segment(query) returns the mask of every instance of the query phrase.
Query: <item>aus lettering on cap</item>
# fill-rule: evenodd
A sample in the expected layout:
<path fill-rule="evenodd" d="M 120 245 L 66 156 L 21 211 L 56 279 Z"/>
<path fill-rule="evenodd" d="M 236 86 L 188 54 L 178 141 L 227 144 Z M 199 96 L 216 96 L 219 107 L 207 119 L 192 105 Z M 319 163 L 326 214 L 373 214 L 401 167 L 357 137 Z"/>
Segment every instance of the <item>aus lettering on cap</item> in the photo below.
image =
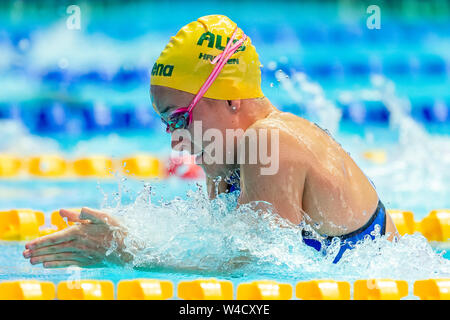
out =
<path fill-rule="evenodd" d="M 223 46 L 222 43 L 222 36 L 220 35 L 215 35 L 214 33 L 210 32 L 204 32 L 200 37 L 197 42 L 197 46 L 202 46 L 205 40 L 206 42 L 207 40 L 207 46 L 210 48 L 215 48 L 222 51 L 225 49 L 225 45 L 230 41 L 230 38 L 228 37 L 226 42 Z M 243 45 L 241 45 L 236 51 L 236 52 L 243 51 L 247 48 Z M 238 41 L 238 39 L 236 39 L 232 42 L 234 43 Z"/>

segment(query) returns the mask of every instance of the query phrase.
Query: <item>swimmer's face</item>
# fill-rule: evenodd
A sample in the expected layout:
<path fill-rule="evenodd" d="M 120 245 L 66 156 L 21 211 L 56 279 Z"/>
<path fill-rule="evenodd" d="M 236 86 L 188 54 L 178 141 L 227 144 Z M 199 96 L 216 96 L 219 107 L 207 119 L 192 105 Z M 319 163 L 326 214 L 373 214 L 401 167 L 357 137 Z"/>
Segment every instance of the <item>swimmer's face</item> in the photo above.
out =
<path fill-rule="evenodd" d="M 204 151 L 205 147 L 211 143 L 211 141 L 203 141 L 202 137 L 206 130 L 213 129 L 220 131 L 225 141 L 226 133 L 226 129 L 235 129 L 236 123 L 236 115 L 231 111 L 227 101 L 206 98 L 202 98 L 194 108 L 192 115 L 193 122 L 188 126 L 187 131 L 189 132 L 188 139 L 180 139 L 176 129 L 172 134 L 172 138 L 171 145 L 174 150 L 181 151 L 187 151 L 194 155 Z M 150 90 L 153 107 L 160 117 L 166 121 L 173 111 L 179 108 L 184 108 L 188 106 L 194 98 L 193 94 L 174 89 L 161 86 L 152 85 Z M 225 158 L 220 164 L 202 165 L 207 175 L 213 176 L 224 175 L 226 170 L 224 163 L 226 163 Z M 224 140 L 224 158 L 226 154 L 226 144 Z M 204 153 L 202 157 L 208 157 L 208 154 Z"/>

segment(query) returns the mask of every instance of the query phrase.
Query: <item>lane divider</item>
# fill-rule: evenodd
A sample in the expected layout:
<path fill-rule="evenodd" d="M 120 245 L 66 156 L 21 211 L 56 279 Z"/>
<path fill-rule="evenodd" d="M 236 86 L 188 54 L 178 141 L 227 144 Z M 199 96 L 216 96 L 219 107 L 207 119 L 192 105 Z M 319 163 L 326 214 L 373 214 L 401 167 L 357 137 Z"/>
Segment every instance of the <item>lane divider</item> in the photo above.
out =
<path fill-rule="evenodd" d="M 432 210 L 429 215 L 420 221 L 420 230 L 424 235 L 425 237 L 431 241 L 448 241 L 450 237 L 450 209 L 445 210 L 441 209 L 439 210 Z"/>
<path fill-rule="evenodd" d="M 135 279 L 131 280 L 123 280 L 118 283 L 117 288 L 117 300 L 164 300 L 172 298 L 174 290 L 173 287 L 173 282 L 164 280 L 142 279 Z"/>
<path fill-rule="evenodd" d="M 96 155 L 69 160 L 59 155 L 50 154 L 28 157 L 19 157 L 7 154 L 0 154 L 0 179 L 23 178 L 39 178 L 62 179 L 85 178 L 113 178 L 113 173 L 116 172 L 132 177 L 148 179 L 157 178 L 162 179 L 172 176 L 177 176 L 183 179 L 199 179 L 204 178 L 203 170 L 197 165 L 195 165 L 191 157 L 171 157 L 168 159 L 161 159 L 149 154 L 138 154 L 126 157 L 122 159 L 114 159 L 100 155 Z"/>
<path fill-rule="evenodd" d="M 254 281 L 250 283 L 243 283 L 238 285 L 237 292 L 237 300 L 288 300 L 292 299 L 293 291 L 291 284 L 279 283 L 275 281 L 266 280 L 264 281 Z"/>
<path fill-rule="evenodd" d="M 415 281 L 414 286 L 414 295 L 419 297 L 422 300 L 450 300 L 450 279 L 429 279 L 427 280 L 421 280 Z"/>
<path fill-rule="evenodd" d="M 74 225 L 74 222 L 73 222 L 63 219 L 59 213 L 58 209 L 57 211 L 52 211 L 50 218 L 51 224 L 57 228 L 58 229 L 54 232 L 62 230 L 70 226 Z M 79 213 L 80 213 L 81 209 L 79 208 L 70 208 L 69 210 Z"/>
<path fill-rule="evenodd" d="M 112 281 L 106 280 L 86 280 L 62 281 L 58 283 L 57 287 L 51 282 L 32 280 L 15 280 L 0 282 L 0 300 L 54 300 L 56 296 L 57 300 L 115 300 L 115 287 Z M 131 280 L 121 280 L 117 285 L 117 300 L 164 300 L 174 298 L 174 284 L 167 280 L 145 279 L 133 279 Z M 234 300 L 233 285 L 229 280 L 209 279 L 198 279 L 190 281 L 179 281 L 177 288 L 177 298 L 185 300 Z M 382 279 L 360 279 L 353 282 L 353 300 L 400 300 L 409 294 L 408 282 L 404 280 Z M 351 300 L 351 283 L 346 281 L 323 280 L 299 281 L 295 287 L 295 297 L 301 300 Z M 236 299 L 241 300 L 289 300 L 293 298 L 293 285 L 269 280 L 262 280 L 249 283 L 242 283 L 238 285 Z M 428 279 L 414 281 L 413 294 L 423 300 L 450 300 L 450 279 Z"/>
<path fill-rule="evenodd" d="M 233 286 L 231 281 L 225 280 L 219 280 L 212 278 L 210 279 L 201 279 L 190 281 L 183 281 L 179 282 L 178 287 L 178 297 L 184 300 L 233 300 Z"/>
<path fill-rule="evenodd" d="M 0 240 L 28 240 L 58 231 L 73 225 L 73 223 L 65 220 L 59 215 L 59 211 L 53 211 L 50 215 L 51 228 L 43 228 L 45 221 L 45 216 L 43 212 L 30 209 L 13 209 L 9 210 L 0 211 Z M 443 209 L 433 210 L 425 217 L 420 221 L 415 221 L 413 213 L 409 211 L 390 209 L 386 210 L 391 216 L 395 224 L 400 235 L 411 234 L 418 232 L 430 241 L 440 243 L 443 245 L 450 244 L 450 209 Z M 80 208 L 72 208 L 73 211 L 80 211 Z"/>
<path fill-rule="evenodd" d="M 30 209 L 13 209 L 9 210 L 0 211 L 0 240 L 29 240 L 58 231 L 73 225 L 73 223 L 64 219 L 59 215 L 59 211 L 53 211 L 50 215 L 51 228 L 43 228 L 45 221 L 45 216 L 43 212 Z M 411 234 L 418 232 L 430 241 L 445 244 L 450 244 L 450 209 L 445 209 L 433 210 L 425 217 L 420 221 L 415 221 L 413 213 L 408 211 L 390 209 L 386 211 L 391 215 L 400 235 Z M 72 208 L 73 211 L 80 211 L 80 208 Z"/>
<path fill-rule="evenodd" d="M 430 241 L 437 242 L 450 242 L 450 209 L 439 209 L 433 210 L 425 217 L 419 221 L 414 220 L 414 214 L 410 211 L 388 209 L 387 211 L 392 218 L 398 230 L 401 235 L 410 234 L 417 232 L 421 233 L 426 238 Z"/>
<path fill-rule="evenodd" d="M 55 294 L 55 287 L 54 283 L 50 282 L 41 281 L 35 280 L 21 280 L 17 281 L 8 281 L 0 282 L 0 300 L 54 300 L 56 295 Z"/>
<path fill-rule="evenodd" d="M 113 282 L 106 280 L 83 280 L 78 282 L 74 281 L 63 281 L 58 283 L 57 290 L 57 299 L 60 300 L 114 300 L 114 286 Z"/>
<path fill-rule="evenodd" d="M 404 297 L 408 295 L 408 285 L 407 281 L 401 280 L 379 279 L 372 279 L 370 280 L 358 280 L 354 282 L 354 300 L 399 300 Z"/>
<path fill-rule="evenodd" d="M 188 156 L 172 157 L 168 159 L 160 159 L 150 154 L 139 154 L 131 155 L 121 159 L 113 159 L 109 157 L 101 155 L 94 155 L 70 160 L 56 154 L 46 154 L 29 157 L 21 157 L 9 154 L 0 154 L 0 179 L 23 178 L 46 178 L 57 179 L 90 178 L 113 178 L 113 172 L 119 172 L 128 176 L 133 176 L 137 178 L 165 178 L 173 175 L 178 176 L 183 179 L 199 179 L 205 177 L 201 168 L 193 163 L 193 158 Z M 387 159 L 387 151 L 380 149 L 378 149 L 364 151 L 361 156 L 368 161 L 378 165 L 386 163 Z"/>
<path fill-rule="evenodd" d="M 419 231 L 420 229 L 420 224 L 414 220 L 414 216 L 413 212 L 409 211 L 405 211 L 396 209 L 388 209 L 387 211 L 393 220 L 398 232 L 402 235 L 409 234 L 413 234 L 416 230 Z"/>
<path fill-rule="evenodd" d="M 367 160 L 375 164 L 382 164 L 386 163 L 388 157 L 386 151 L 381 149 L 375 149 L 373 150 L 368 150 L 362 153 L 362 156 Z"/>
<path fill-rule="evenodd" d="M 78 134 L 82 132 L 115 132 L 119 130 L 161 130 L 160 119 L 154 110 L 146 105 L 131 105 L 127 107 L 122 105 L 84 102 L 78 101 L 47 100 L 36 96 L 31 104 L 26 101 L 0 101 L 0 121 L 6 119 L 22 123 L 31 133 L 42 134 L 55 133 Z M 335 101 L 337 107 L 342 113 L 341 120 L 357 125 L 366 124 L 384 124 L 389 122 L 390 112 L 383 101 L 377 100 L 355 99 L 348 100 L 338 97 Z M 448 97 L 440 98 L 411 99 L 411 117 L 418 122 L 436 124 L 448 123 L 450 119 L 450 102 Z M 278 104 L 281 110 L 299 115 L 299 109 L 297 105 L 283 99 Z M 266 80 L 266 86 L 278 84 L 274 71 L 264 72 L 263 68 L 262 73 Z M 291 67 L 280 67 L 275 70 L 283 70 L 287 76 L 292 77 Z M 315 79 L 315 67 L 304 71 Z M 336 69 L 330 65 L 330 69 Z"/>
<path fill-rule="evenodd" d="M 350 300 L 350 283 L 344 281 L 324 280 L 311 280 L 297 283 L 296 288 L 296 297 L 303 300 Z"/>
<path fill-rule="evenodd" d="M 39 229 L 45 222 L 44 212 L 36 211 L 29 209 L 14 209 L 7 211 L 0 211 L 0 240 L 31 240 L 39 236 L 46 234 L 45 232 L 41 232 Z"/>

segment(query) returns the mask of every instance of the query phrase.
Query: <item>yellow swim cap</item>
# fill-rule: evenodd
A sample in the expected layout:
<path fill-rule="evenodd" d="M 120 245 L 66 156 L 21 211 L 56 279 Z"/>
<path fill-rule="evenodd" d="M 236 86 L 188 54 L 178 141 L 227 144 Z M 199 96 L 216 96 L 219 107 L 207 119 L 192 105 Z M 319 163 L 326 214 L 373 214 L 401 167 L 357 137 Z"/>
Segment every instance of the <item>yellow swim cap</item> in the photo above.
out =
<path fill-rule="evenodd" d="M 177 34 L 171 38 L 154 65 L 151 74 L 151 85 L 158 85 L 176 89 L 194 94 L 198 92 L 215 66 L 210 62 L 224 50 L 237 25 L 224 15 L 208 15 L 200 18 L 196 21 L 192 22 L 181 28 Z M 204 96 L 208 98 L 224 100 L 231 100 L 257 98 L 264 96 L 261 89 L 261 75 L 259 57 L 248 36 L 244 43 L 231 57 Z M 243 31 L 238 29 L 236 39 L 242 39 Z"/>

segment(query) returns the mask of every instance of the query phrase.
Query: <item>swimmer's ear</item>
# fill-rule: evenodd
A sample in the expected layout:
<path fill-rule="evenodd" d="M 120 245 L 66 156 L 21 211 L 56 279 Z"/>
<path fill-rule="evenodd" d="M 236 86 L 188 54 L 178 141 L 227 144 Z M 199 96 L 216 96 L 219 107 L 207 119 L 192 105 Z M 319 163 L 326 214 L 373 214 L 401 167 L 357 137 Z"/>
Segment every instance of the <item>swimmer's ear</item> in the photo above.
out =
<path fill-rule="evenodd" d="M 235 113 L 239 111 L 241 103 L 241 100 L 227 100 L 229 110 L 233 113 Z"/>

